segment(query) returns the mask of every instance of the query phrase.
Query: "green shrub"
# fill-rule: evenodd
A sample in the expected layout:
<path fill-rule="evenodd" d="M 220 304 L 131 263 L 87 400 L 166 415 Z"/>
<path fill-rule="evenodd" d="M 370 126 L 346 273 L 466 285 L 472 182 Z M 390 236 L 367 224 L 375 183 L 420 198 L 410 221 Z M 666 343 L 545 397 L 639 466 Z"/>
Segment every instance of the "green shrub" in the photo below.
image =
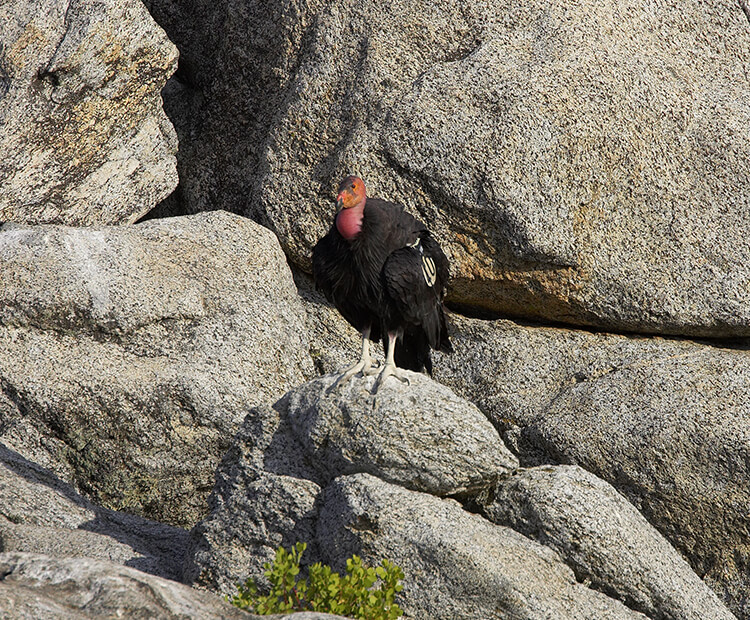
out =
<path fill-rule="evenodd" d="M 309 567 L 309 578 L 303 582 L 298 576 L 300 559 L 306 548 L 306 543 L 298 543 L 288 552 L 282 547 L 277 548 L 274 564 L 264 563 L 265 575 L 272 585 L 269 594 L 260 594 L 256 581 L 249 577 L 244 586 L 238 584 L 238 593 L 230 600 L 233 605 L 261 615 L 309 610 L 336 614 L 363 620 L 394 620 L 404 613 L 394 601 L 395 594 L 402 590 L 403 570 L 385 559 L 377 569 L 363 565 L 361 558 L 355 555 L 347 561 L 346 576 L 341 576 L 328 566 L 317 563 Z M 378 581 L 378 587 L 373 588 Z"/>

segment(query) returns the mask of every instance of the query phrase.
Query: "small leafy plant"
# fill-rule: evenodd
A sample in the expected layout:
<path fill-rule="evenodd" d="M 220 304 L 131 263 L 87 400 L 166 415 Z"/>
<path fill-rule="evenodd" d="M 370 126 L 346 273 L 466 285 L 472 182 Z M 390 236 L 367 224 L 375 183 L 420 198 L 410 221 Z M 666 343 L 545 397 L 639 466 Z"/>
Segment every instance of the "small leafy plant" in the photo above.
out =
<path fill-rule="evenodd" d="M 336 614 L 362 620 L 394 620 L 404 613 L 394 601 L 395 594 L 403 589 L 400 583 L 404 576 L 403 571 L 397 566 L 385 559 L 375 568 L 365 566 L 356 554 L 347 560 L 346 576 L 341 576 L 328 566 L 317 563 L 309 567 L 309 578 L 303 582 L 299 577 L 301 557 L 307 547 L 306 543 L 298 543 L 288 552 L 282 547 L 277 548 L 274 564 L 264 563 L 265 575 L 272 585 L 269 594 L 261 594 L 254 579 L 249 578 L 244 585 L 238 585 L 238 593 L 230 600 L 233 605 L 261 615 L 309 610 Z M 373 588 L 378 581 L 378 587 Z"/>

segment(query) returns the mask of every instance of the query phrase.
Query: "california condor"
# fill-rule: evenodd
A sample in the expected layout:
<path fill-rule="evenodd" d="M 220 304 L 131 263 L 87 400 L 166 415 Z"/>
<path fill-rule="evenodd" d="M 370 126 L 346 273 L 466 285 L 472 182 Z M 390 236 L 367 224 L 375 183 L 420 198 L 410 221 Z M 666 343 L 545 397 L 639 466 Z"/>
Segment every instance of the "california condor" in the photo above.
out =
<path fill-rule="evenodd" d="M 448 335 L 442 302 L 449 277 L 449 263 L 444 253 L 424 224 L 405 211 L 403 206 L 377 198 L 367 196 L 364 182 L 356 176 L 348 176 L 339 186 L 337 198 L 337 213 L 329 232 L 317 242 L 312 255 L 314 280 L 319 287 L 347 321 L 362 334 L 361 360 L 343 372 L 335 385 L 340 385 L 358 373 L 375 374 L 368 342 L 382 340 L 387 358 L 372 392 L 377 391 L 387 377 L 392 375 L 407 383 L 408 379 L 400 369 L 432 371 L 430 348 L 448 353 L 453 351 Z"/>

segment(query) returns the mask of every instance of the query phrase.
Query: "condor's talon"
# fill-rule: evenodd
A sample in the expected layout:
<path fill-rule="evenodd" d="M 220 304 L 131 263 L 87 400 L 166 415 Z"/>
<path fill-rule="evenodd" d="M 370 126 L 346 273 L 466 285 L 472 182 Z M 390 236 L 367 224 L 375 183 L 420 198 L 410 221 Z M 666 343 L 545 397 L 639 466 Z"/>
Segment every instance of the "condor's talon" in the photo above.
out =
<path fill-rule="evenodd" d="M 330 387 L 329 392 L 338 389 L 350 380 L 351 378 L 360 373 L 364 376 L 369 376 L 377 373 L 373 358 L 370 356 L 369 343 L 370 328 L 366 328 L 362 333 L 362 349 L 360 361 L 346 369 Z"/>
<path fill-rule="evenodd" d="M 386 364 L 380 373 L 371 393 L 376 394 L 384 382 L 388 377 L 392 376 L 398 379 L 403 383 L 410 386 L 410 380 L 403 370 L 399 369 L 395 364 Z"/>
<path fill-rule="evenodd" d="M 373 372 L 371 359 L 361 359 L 358 363 L 345 370 L 338 378 L 333 385 L 331 389 L 337 389 L 347 382 L 353 377 L 358 374 L 367 375 L 375 374 L 377 371 Z"/>
<path fill-rule="evenodd" d="M 363 376 L 374 376 L 378 374 L 382 371 L 380 361 L 374 361 L 369 367 L 362 370 Z"/>
<path fill-rule="evenodd" d="M 398 378 L 401 382 L 410 385 L 410 380 L 403 370 L 397 367 L 394 360 L 394 356 L 395 346 L 398 334 L 394 332 L 389 332 L 388 335 L 389 338 L 386 362 L 376 381 L 371 393 L 376 394 L 386 379 L 391 376 Z"/>

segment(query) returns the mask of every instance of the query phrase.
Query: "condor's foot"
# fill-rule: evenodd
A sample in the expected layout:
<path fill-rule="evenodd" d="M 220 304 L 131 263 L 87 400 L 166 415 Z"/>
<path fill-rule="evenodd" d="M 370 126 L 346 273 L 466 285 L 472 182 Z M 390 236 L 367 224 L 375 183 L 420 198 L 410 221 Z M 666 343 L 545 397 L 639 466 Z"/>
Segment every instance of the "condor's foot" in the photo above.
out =
<path fill-rule="evenodd" d="M 351 378 L 360 373 L 364 376 L 376 375 L 378 371 L 377 361 L 376 363 L 369 355 L 362 357 L 359 362 L 351 366 L 344 371 L 331 386 L 330 390 L 332 391 L 338 389 L 350 380 Z"/>
<path fill-rule="evenodd" d="M 386 379 L 391 376 L 396 378 L 410 386 L 410 380 L 403 370 L 399 368 L 394 364 L 390 363 L 386 363 L 379 375 L 374 385 L 371 393 L 376 394 Z"/>
<path fill-rule="evenodd" d="M 371 331 L 369 325 L 362 330 L 362 341 L 361 354 L 359 362 L 345 370 L 332 385 L 329 389 L 328 393 L 339 388 L 347 382 L 354 376 L 361 372 L 363 376 L 376 374 L 373 363 L 374 361 L 370 354 L 370 342 L 369 338 Z"/>

